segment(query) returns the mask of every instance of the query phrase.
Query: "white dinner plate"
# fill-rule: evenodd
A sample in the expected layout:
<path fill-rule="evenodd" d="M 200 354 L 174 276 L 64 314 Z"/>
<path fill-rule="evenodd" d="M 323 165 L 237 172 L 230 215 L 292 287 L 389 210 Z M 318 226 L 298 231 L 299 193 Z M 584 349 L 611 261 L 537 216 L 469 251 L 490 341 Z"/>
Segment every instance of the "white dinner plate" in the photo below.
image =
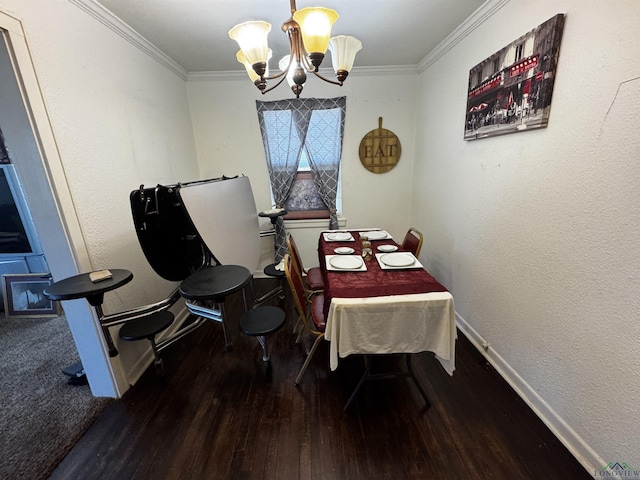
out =
<path fill-rule="evenodd" d="M 348 247 L 339 247 L 333 250 L 336 254 L 340 254 L 342 255 L 347 254 L 351 254 L 355 252 L 356 251 L 352 248 Z"/>
<path fill-rule="evenodd" d="M 416 261 L 414 256 L 412 254 L 404 252 L 398 252 L 394 253 L 389 253 L 381 256 L 380 259 L 385 265 L 393 267 L 404 267 L 413 265 Z"/>
<path fill-rule="evenodd" d="M 357 269 L 361 267 L 363 263 L 362 257 L 356 256 L 336 256 L 330 258 L 329 262 L 334 268 L 341 269 Z"/>
<path fill-rule="evenodd" d="M 389 234 L 385 231 L 370 231 L 368 232 L 360 232 L 360 236 L 365 236 L 370 240 L 379 240 L 388 238 Z"/>
<path fill-rule="evenodd" d="M 398 248 L 397 246 L 393 245 L 385 244 L 387 245 L 379 245 L 377 248 L 378 251 L 385 252 L 394 252 L 399 249 Z"/>
<path fill-rule="evenodd" d="M 337 241 L 347 241 L 351 239 L 352 237 L 351 233 L 347 232 L 336 232 L 334 233 L 330 233 L 326 235 L 326 238 L 330 240 Z"/>

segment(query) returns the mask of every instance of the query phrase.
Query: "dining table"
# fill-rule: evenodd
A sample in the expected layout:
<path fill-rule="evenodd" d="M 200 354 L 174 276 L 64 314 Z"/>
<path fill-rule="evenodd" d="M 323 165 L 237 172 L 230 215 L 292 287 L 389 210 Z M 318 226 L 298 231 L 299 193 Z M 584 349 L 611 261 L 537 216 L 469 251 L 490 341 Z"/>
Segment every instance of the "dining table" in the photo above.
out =
<path fill-rule="evenodd" d="M 431 275 L 411 252 L 404 251 L 388 232 L 379 228 L 368 228 L 355 230 L 330 230 L 321 232 L 318 245 L 319 262 L 324 282 L 324 313 L 326 322 L 325 337 L 330 343 L 330 369 L 338 369 L 339 359 L 354 354 L 363 354 L 368 359 L 379 355 L 404 354 L 407 368 L 401 374 L 412 378 L 429 407 L 430 403 L 411 366 L 411 354 L 428 351 L 432 352 L 448 374 L 452 376 L 455 369 L 455 348 L 456 334 L 454 302 L 451 293 Z M 372 362 L 368 362 L 363 375 L 345 406 L 345 411 L 365 381 L 378 378 L 371 371 Z M 363 256 L 363 248 L 371 248 L 370 255 Z"/>

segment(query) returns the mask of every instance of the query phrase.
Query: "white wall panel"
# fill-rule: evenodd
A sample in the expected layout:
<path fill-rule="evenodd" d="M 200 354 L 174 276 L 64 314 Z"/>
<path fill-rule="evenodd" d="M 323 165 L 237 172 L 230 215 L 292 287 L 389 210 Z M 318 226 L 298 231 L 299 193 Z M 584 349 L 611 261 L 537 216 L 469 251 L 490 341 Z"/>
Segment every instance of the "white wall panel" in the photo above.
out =
<path fill-rule="evenodd" d="M 640 84 L 637 59 L 640 54 L 640 3 L 632 0 L 610 2 L 562 0 L 531 2 L 512 0 L 424 71 L 420 79 L 413 195 L 413 223 L 424 231 L 429 249 L 426 266 L 454 295 L 458 314 L 490 347 L 490 352 L 510 368 L 517 382 L 527 385 L 533 401 L 587 467 L 600 470 L 608 461 L 624 461 L 631 465 L 640 464 L 640 411 L 636 403 L 640 393 L 640 259 L 637 248 L 640 231 L 640 195 L 637 187 L 640 165 L 635 160 L 640 144 L 637 128 L 640 109 Z M 463 139 L 468 73 L 474 65 L 558 13 L 567 14 L 549 123 L 545 129 L 467 142 Z"/>

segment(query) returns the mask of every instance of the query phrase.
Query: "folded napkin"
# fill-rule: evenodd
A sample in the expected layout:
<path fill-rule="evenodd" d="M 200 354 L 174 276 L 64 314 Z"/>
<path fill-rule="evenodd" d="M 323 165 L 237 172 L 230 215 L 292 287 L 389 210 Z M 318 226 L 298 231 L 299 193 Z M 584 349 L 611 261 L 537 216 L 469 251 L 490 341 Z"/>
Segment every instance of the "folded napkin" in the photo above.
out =
<path fill-rule="evenodd" d="M 270 215 L 280 213 L 285 210 L 283 209 L 285 208 L 271 208 L 273 209 L 265 210 L 264 211 L 260 213 L 262 213 L 265 215 Z"/>

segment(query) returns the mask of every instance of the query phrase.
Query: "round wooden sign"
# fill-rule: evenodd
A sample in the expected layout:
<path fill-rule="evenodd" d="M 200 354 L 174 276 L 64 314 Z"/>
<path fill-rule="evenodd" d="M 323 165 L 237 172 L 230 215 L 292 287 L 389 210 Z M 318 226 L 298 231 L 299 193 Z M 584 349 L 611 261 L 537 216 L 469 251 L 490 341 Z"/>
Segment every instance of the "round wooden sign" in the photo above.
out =
<path fill-rule="evenodd" d="M 378 128 L 367 133 L 360 142 L 359 151 L 359 155 L 362 165 L 368 170 L 374 173 L 385 173 L 392 169 L 398 162 L 401 154 L 401 147 L 399 139 L 392 131 L 382 128 L 382 117 L 378 118 Z"/>

